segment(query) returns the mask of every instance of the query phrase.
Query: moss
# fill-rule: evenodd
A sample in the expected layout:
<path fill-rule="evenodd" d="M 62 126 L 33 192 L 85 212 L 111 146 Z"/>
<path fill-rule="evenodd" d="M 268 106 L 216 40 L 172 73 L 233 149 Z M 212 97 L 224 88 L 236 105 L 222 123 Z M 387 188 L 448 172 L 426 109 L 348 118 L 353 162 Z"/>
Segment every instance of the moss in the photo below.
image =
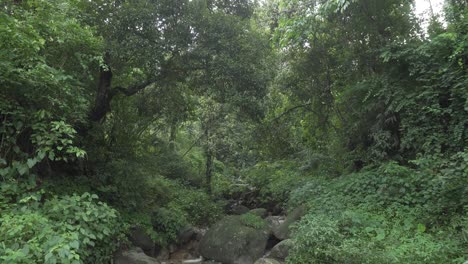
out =
<path fill-rule="evenodd" d="M 266 223 L 262 218 L 257 215 L 250 213 L 245 214 L 240 216 L 240 220 L 243 225 L 257 229 L 262 229 L 266 227 Z"/>

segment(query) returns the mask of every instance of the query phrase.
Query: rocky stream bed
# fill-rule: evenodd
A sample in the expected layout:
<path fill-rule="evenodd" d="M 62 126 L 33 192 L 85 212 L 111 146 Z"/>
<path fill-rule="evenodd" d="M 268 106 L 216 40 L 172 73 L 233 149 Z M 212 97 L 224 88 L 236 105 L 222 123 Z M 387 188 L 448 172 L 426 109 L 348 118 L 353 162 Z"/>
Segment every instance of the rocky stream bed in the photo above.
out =
<path fill-rule="evenodd" d="M 157 248 L 154 242 L 145 233 L 142 229 L 135 227 L 132 231 L 129 238 L 133 245 L 129 248 L 119 250 L 115 255 L 113 263 L 118 264 L 223 264 L 283 264 L 293 243 L 290 237 L 290 226 L 304 215 L 305 211 L 303 207 L 298 207 L 286 216 L 280 215 L 271 215 L 266 209 L 258 208 L 250 210 L 242 205 L 233 210 L 233 214 L 226 216 L 207 229 L 189 227 L 179 233 L 178 243 L 165 248 Z"/>

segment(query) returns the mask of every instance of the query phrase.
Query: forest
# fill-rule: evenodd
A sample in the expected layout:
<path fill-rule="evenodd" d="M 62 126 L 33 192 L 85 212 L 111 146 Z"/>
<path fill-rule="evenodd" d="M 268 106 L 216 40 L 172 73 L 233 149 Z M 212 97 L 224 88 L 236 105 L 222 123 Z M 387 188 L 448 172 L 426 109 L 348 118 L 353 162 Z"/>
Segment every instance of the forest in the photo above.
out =
<path fill-rule="evenodd" d="M 464 0 L 445 0 L 440 13 L 432 11 L 421 17 L 415 10 L 416 3 L 430 0 L 35 0 L 0 0 L 0 263 L 23 264 L 37 263 L 52 264 L 168 264 L 189 263 L 234 264 L 397 264 L 468 264 L 468 3 Z"/>

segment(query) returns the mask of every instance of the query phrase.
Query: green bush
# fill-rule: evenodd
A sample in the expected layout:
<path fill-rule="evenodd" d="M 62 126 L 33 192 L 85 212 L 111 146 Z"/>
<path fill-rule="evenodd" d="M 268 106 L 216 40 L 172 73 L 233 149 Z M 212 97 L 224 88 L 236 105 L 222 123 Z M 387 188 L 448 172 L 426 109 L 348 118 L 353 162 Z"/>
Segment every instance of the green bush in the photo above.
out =
<path fill-rule="evenodd" d="M 313 216 L 309 214 L 304 217 L 298 227 L 294 235 L 295 243 L 288 259 L 287 258 L 288 263 L 330 263 L 333 259 L 334 253 L 338 251 L 341 242 L 344 237 L 338 230 L 338 223 L 337 221 L 322 215 L 315 215 Z"/>
<path fill-rule="evenodd" d="M 468 193 L 468 175 L 462 154 L 458 154 L 445 161 L 441 159 L 437 162 L 433 160 L 422 159 L 412 162 L 418 166 L 412 168 L 391 162 L 375 167 L 368 167 L 359 172 L 333 179 L 320 178 L 310 179 L 307 183 L 291 192 L 288 205 L 292 208 L 300 204 L 306 204 L 314 210 L 339 210 L 351 206 L 363 205 L 376 210 L 391 206 L 403 206 L 423 208 L 428 217 L 434 220 L 448 222 L 453 215 L 457 215 L 464 211 L 463 206 L 468 203 L 467 197 Z"/>
<path fill-rule="evenodd" d="M 143 227 L 154 240 L 162 246 L 174 242 L 180 230 L 190 224 L 195 226 L 208 225 L 212 223 L 222 215 L 223 204 L 214 200 L 202 190 L 191 187 L 185 182 L 168 178 L 155 173 L 154 164 L 149 165 L 142 159 L 132 161 L 120 159 L 116 159 L 100 168 L 93 187 L 111 204 L 121 212 L 123 222 L 128 226 L 133 226 L 137 225 Z"/>
<path fill-rule="evenodd" d="M 173 242 L 176 242 L 179 232 L 188 225 L 187 214 L 183 211 L 176 207 L 168 208 L 163 207 L 157 209 L 152 216 L 152 223 L 153 229 L 155 233 L 155 237 L 153 237 L 158 245 L 165 247 L 166 246 Z"/>
<path fill-rule="evenodd" d="M 338 182 L 337 187 L 345 192 L 352 202 L 357 203 L 369 203 L 377 207 L 386 206 L 395 203 L 411 206 L 424 204 L 427 201 L 426 190 L 431 189 L 431 181 L 433 176 L 425 174 L 407 167 L 398 165 L 393 161 L 376 168 L 369 168 L 361 172 L 346 176 L 344 180 Z"/>
<path fill-rule="evenodd" d="M 0 260 L 10 263 L 103 263 L 109 261 L 117 247 L 118 237 L 121 231 L 117 222 L 117 212 L 102 202 L 97 201 L 97 196 L 86 193 L 80 196 L 76 195 L 56 197 L 46 200 L 44 204 L 39 203 L 40 195 L 32 195 L 24 198 L 18 203 L 18 207 L 2 215 L 0 219 Z"/>
<path fill-rule="evenodd" d="M 166 246 L 176 241 L 178 235 L 180 231 L 190 225 L 197 226 L 208 226 L 222 216 L 222 203 L 213 201 L 211 197 L 202 191 L 185 186 L 172 180 L 161 178 L 153 178 L 148 189 L 154 190 L 154 197 L 148 197 L 148 204 L 151 205 L 146 211 L 132 211 L 122 210 L 123 220 L 128 226 L 139 226 L 143 227 L 156 243 L 161 246 Z"/>
<path fill-rule="evenodd" d="M 369 167 L 360 172 L 334 179 L 316 178 L 291 193 L 289 204 L 291 208 L 300 204 L 306 204 L 310 211 L 298 225 L 294 237 L 296 242 L 288 263 L 461 263 L 468 258 L 465 250 L 467 246 L 466 219 L 466 190 L 467 170 L 463 164 L 465 156 L 463 152 L 446 159 L 439 158 L 436 162 L 433 158 L 418 159 L 412 168 L 391 162 L 375 167 Z"/>
<path fill-rule="evenodd" d="M 115 239 L 119 234 L 118 216 L 117 211 L 111 208 L 106 204 L 98 200 L 98 196 L 85 193 L 79 196 L 75 194 L 70 196 L 55 197 L 47 201 L 44 205 L 44 210 L 50 220 L 58 223 L 62 223 L 61 228 L 62 232 L 76 232 L 79 234 L 80 246 L 79 253 L 82 259 L 87 262 L 100 262 L 108 259 L 112 254 L 116 248 Z"/>
<path fill-rule="evenodd" d="M 57 230 L 57 226 L 46 217 L 37 212 L 30 211 L 19 214 L 7 214 L 2 216 L 0 230 L 0 261 L 7 263 L 82 263 L 78 252 L 79 248 L 79 244 L 78 233 L 74 232 L 61 233 Z"/>
<path fill-rule="evenodd" d="M 174 190 L 174 196 L 172 200 L 168 205 L 169 208 L 178 208 L 184 212 L 188 216 L 188 220 L 192 225 L 201 226 L 207 226 L 213 223 L 220 218 L 223 214 L 223 203 L 220 201 L 215 202 L 208 194 L 200 190 L 184 187 L 179 186 L 178 190 Z"/>
<path fill-rule="evenodd" d="M 283 207 L 291 192 L 305 182 L 306 179 L 299 169 L 299 165 L 294 162 L 286 161 L 281 161 L 273 163 L 267 163 L 265 162 L 259 163 L 243 172 L 244 174 L 245 181 L 255 189 L 258 193 L 256 197 L 258 205 L 269 207 L 276 205 L 280 205 Z"/>
<path fill-rule="evenodd" d="M 436 232 L 429 231 L 426 226 L 418 221 L 419 215 L 418 210 L 393 208 L 387 212 L 370 212 L 365 209 L 356 208 L 332 215 L 311 212 L 302 219 L 294 233 L 294 246 L 288 259 L 288 263 L 416 263 L 448 263 L 456 259 L 455 263 L 462 263 L 464 246 L 459 240 L 451 239 L 456 233 L 442 229 L 435 230 Z"/>
<path fill-rule="evenodd" d="M 340 199 L 342 194 L 336 191 L 332 186 L 332 182 L 325 179 L 319 178 L 313 178 L 306 183 L 292 191 L 291 192 L 288 201 L 288 208 L 295 208 L 300 205 L 305 204 L 309 207 L 314 209 L 319 210 L 324 208 L 337 210 L 342 209 L 345 205 Z"/>

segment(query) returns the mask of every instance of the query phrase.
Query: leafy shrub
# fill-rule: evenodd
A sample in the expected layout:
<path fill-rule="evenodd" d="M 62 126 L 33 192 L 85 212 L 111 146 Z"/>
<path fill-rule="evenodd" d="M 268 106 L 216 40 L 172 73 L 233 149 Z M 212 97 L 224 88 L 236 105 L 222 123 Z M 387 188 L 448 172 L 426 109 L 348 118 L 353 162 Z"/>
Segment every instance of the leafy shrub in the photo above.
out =
<path fill-rule="evenodd" d="M 221 217 L 223 213 L 223 203 L 219 201 L 215 202 L 208 194 L 202 191 L 186 187 L 180 187 L 176 190 L 174 190 L 174 196 L 171 202 L 168 204 L 169 208 L 178 208 L 184 212 L 188 217 L 189 222 L 194 225 L 203 226 L 207 226 L 213 223 Z"/>
<path fill-rule="evenodd" d="M 177 180 L 195 186 L 202 186 L 204 178 L 198 174 L 195 170 L 197 167 L 194 166 L 198 160 L 191 160 L 197 158 L 192 155 L 185 159 L 175 152 L 170 150 L 161 151 L 155 155 L 158 156 L 154 160 L 157 173 L 166 177 L 170 179 Z M 190 160 L 186 159 L 191 158 Z"/>
<path fill-rule="evenodd" d="M 106 164 L 100 168 L 93 187 L 108 201 L 120 211 L 127 226 L 133 226 L 137 225 L 144 228 L 154 241 L 163 246 L 175 241 L 180 230 L 188 225 L 209 225 L 222 215 L 222 203 L 216 202 L 207 194 L 201 190 L 189 186 L 180 181 L 168 178 L 154 173 L 154 167 L 145 163 L 145 159 L 137 159 L 132 161 L 121 159 L 117 159 Z"/>
<path fill-rule="evenodd" d="M 161 196 L 164 192 L 164 185 L 160 187 L 153 183 L 154 179 L 150 178 L 152 174 L 148 171 L 148 167 L 141 161 L 130 161 L 122 159 L 115 159 L 98 167 L 97 174 L 93 180 L 93 187 L 103 199 L 121 211 L 136 212 L 151 211 L 154 201 L 160 200 Z"/>
<path fill-rule="evenodd" d="M 399 165 L 393 161 L 377 167 L 368 167 L 359 172 L 333 179 L 318 178 L 312 179 L 302 186 L 291 192 L 288 206 L 293 207 L 304 203 L 315 210 L 341 210 L 350 206 L 364 205 L 370 209 L 378 209 L 391 206 L 404 206 L 424 208 L 429 217 L 446 221 L 453 215 L 463 211 L 463 205 L 467 203 L 466 196 L 468 189 L 463 182 L 468 182 L 468 175 L 463 168 L 463 156 L 459 154 L 445 162 L 441 159 L 437 162 L 431 160 L 430 165 L 424 165 L 425 160 L 413 161 L 419 167 L 413 168 Z"/>
<path fill-rule="evenodd" d="M 223 171 L 215 171 L 213 175 L 212 182 L 212 193 L 214 196 L 226 199 L 232 199 L 241 196 L 239 195 L 248 191 L 248 187 L 246 183 L 240 181 L 235 175 L 234 171 L 225 170 Z"/>
<path fill-rule="evenodd" d="M 292 191 L 288 200 L 288 208 L 295 208 L 302 204 L 306 204 L 310 207 L 316 209 L 324 208 L 331 209 L 340 209 L 345 205 L 339 200 L 341 196 L 339 192 L 335 192 L 334 188 L 331 186 L 331 182 L 321 178 L 315 178 L 308 181 L 308 182 Z"/>
<path fill-rule="evenodd" d="M 316 262 L 321 263 L 329 263 L 333 260 L 334 252 L 338 251 L 343 235 L 338 232 L 338 222 L 323 215 L 318 215 L 312 216 L 310 213 L 303 218 L 294 235 L 295 243 L 288 259 L 288 263 L 312 263 Z"/>
<path fill-rule="evenodd" d="M 258 193 L 256 199 L 258 200 L 259 206 L 271 207 L 279 204 L 282 205 L 288 199 L 290 192 L 305 182 L 304 174 L 303 176 L 299 169 L 299 165 L 293 162 L 289 162 L 283 161 L 284 162 L 266 163 L 259 163 L 245 171 L 245 180 L 249 185 L 253 186 Z"/>
<path fill-rule="evenodd" d="M 357 208 L 352 210 L 347 210 L 334 216 L 318 213 L 310 213 L 302 219 L 294 233 L 295 243 L 287 263 L 445 263 L 463 255 L 463 245 L 449 237 L 454 234 L 440 229 L 437 233 L 429 233 L 425 225 L 418 222 L 418 211 L 411 210 L 401 211 L 397 208 L 392 208 L 391 213 L 380 212 L 373 213 L 366 210 Z"/>
<path fill-rule="evenodd" d="M 466 183 L 468 175 L 464 165 L 466 151 L 445 159 L 440 157 L 436 159 L 428 157 L 413 162 L 413 168 L 402 166 L 393 161 L 376 167 L 369 167 L 360 172 L 334 179 L 316 178 L 292 192 L 288 203 L 291 208 L 306 203 L 310 211 L 298 225 L 295 234 L 296 243 L 288 263 L 446 263 L 450 261 L 461 264 L 466 258 L 467 237 L 465 232 L 466 224 Z"/>
<path fill-rule="evenodd" d="M 165 182 L 165 198 L 166 202 L 162 206 L 155 209 L 155 213 L 151 217 L 154 230 L 154 237 L 158 244 L 164 246 L 176 240 L 178 234 L 181 230 L 189 225 L 200 226 L 206 226 L 211 224 L 222 216 L 222 203 L 213 201 L 211 197 L 203 191 L 188 187 L 174 181 L 167 179 L 160 179 L 161 182 Z"/>
<path fill-rule="evenodd" d="M 102 202 L 97 201 L 97 196 L 86 193 L 80 196 L 76 195 L 68 196 L 54 197 L 45 201 L 43 205 L 39 203 L 41 194 L 25 197 L 18 203 L 18 207 L 2 215 L 0 229 L 0 259 L 9 263 L 101 263 L 109 261 L 117 246 L 117 238 L 121 230 L 117 223 L 117 212 Z"/>
<path fill-rule="evenodd" d="M 44 205 L 44 210 L 50 220 L 63 223 L 61 227 L 62 232 L 77 232 L 79 235 L 80 245 L 79 254 L 83 260 L 91 262 L 100 262 L 108 259 L 115 249 L 115 243 L 108 243 L 117 236 L 119 230 L 117 222 L 117 211 L 111 208 L 106 204 L 97 200 L 98 196 L 85 193 L 80 196 L 76 195 L 59 197 L 55 197 L 47 201 Z"/>
<path fill-rule="evenodd" d="M 65 263 L 80 263 L 80 256 L 78 253 L 79 246 L 78 233 L 72 232 L 63 234 L 57 231 L 54 223 L 39 213 L 30 211 L 19 214 L 7 214 L 2 216 L 0 230 L 0 261 L 8 263 L 54 263 L 58 262 Z"/>
<path fill-rule="evenodd" d="M 168 246 L 170 243 L 175 242 L 180 231 L 188 225 L 187 214 L 183 211 L 178 208 L 174 207 L 170 208 L 165 208 L 163 207 L 156 210 L 152 217 L 152 225 L 155 232 L 155 237 L 152 238 L 161 246 Z"/>
<path fill-rule="evenodd" d="M 404 205 L 419 205 L 426 202 L 424 191 L 430 188 L 431 178 L 424 174 L 406 167 L 398 165 L 394 162 L 390 162 L 377 168 L 368 168 L 362 172 L 353 174 L 348 176 L 337 184 L 339 189 L 343 190 L 351 200 L 357 203 L 362 202 L 369 202 L 377 206 L 387 206 L 393 203 L 398 203 Z"/>

